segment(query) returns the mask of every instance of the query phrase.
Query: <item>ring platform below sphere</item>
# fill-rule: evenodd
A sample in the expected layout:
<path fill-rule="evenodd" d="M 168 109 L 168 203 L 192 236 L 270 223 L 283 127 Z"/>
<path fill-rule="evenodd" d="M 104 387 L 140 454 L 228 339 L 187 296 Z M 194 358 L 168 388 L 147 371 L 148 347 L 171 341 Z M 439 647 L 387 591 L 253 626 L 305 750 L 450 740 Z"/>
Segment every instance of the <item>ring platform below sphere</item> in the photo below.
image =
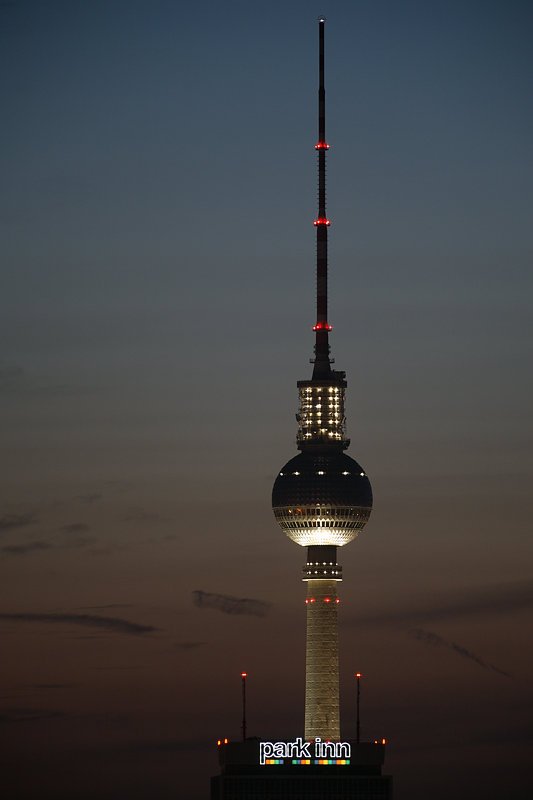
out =
<path fill-rule="evenodd" d="M 328 453 L 304 451 L 289 461 L 279 473 L 273 487 L 272 504 L 276 520 L 284 532 L 294 541 L 302 546 L 319 545 L 330 545 L 341 546 L 353 540 L 360 532 L 368 520 L 372 507 L 372 491 L 369 479 L 358 463 L 339 449 Z"/>

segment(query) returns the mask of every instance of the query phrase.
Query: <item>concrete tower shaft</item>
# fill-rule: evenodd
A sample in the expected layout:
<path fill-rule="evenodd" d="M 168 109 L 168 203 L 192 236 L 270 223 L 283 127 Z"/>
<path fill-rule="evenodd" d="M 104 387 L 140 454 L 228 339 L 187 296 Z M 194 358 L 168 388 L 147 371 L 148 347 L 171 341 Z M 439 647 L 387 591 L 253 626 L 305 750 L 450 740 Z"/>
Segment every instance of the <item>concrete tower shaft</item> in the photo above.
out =
<path fill-rule="evenodd" d="M 305 740 L 312 740 L 318 736 L 324 741 L 340 741 L 339 682 L 337 606 L 337 584 L 341 579 L 342 568 L 336 563 L 336 546 L 312 546 L 308 548 L 307 564 L 303 569 L 303 579 L 308 585 L 307 599 L 306 686 L 305 713 Z"/>
<path fill-rule="evenodd" d="M 335 580 L 309 580 L 307 600 L 306 686 L 305 709 L 305 727 L 304 738 L 309 741 L 319 736 L 323 741 L 340 741 L 339 684 L 338 644 L 337 623 L 337 585 Z"/>

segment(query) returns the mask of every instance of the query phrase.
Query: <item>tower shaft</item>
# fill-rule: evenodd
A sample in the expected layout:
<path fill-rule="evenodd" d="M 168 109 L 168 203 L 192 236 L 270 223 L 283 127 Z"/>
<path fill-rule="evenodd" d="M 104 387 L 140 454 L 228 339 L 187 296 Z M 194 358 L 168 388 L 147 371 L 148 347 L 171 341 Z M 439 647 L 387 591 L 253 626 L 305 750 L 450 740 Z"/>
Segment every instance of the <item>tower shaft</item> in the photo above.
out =
<path fill-rule="evenodd" d="M 335 580 L 308 580 L 307 607 L 306 679 L 305 716 L 305 740 L 313 740 L 318 736 L 324 741 L 340 741 L 338 639 L 337 612 L 337 586 Z"/>
<path fill-rule="evenodd" d="M 308 549 L 307 563 L 303 570 L 303 579 L 308 585 L 307 599 L 306 682 L 305 709 L 305 740 L 314 740 L 317 736 L 324 741 L 338 741 L 340 737 L 338 640 L 337 605 L 337 582 L 341 580 L 342 569 L 336 564 L 336 547 L 331 545 L 310 545 Z"/>

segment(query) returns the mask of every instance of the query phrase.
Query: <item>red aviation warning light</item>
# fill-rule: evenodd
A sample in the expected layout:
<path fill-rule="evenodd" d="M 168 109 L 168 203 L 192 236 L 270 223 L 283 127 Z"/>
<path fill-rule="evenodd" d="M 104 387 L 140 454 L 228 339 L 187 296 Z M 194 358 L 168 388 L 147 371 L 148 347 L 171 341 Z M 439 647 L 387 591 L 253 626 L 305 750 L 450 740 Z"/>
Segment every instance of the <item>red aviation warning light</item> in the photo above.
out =
<path fill-rule="evenodd" d="M 325 217 L 319 217 L 318 219 L 313 222 L 314 226 L 324 225 L 328 226 L 331 224 L 329 220 Z"/>
<path fill-rule="evenodd" d="M 323 141 L 319 141 L 315 146 L 315 150 L 319 150 L 323 149 L 325 150 L 329 150 L 330 148 L 329 144 Z"/>
<path fill-rule="evenodd" d="M 326 322 L 320 321 L 311 329 L 314 331 L 320 330 L 324 330 L 331 331 L 333 327 Z"/>

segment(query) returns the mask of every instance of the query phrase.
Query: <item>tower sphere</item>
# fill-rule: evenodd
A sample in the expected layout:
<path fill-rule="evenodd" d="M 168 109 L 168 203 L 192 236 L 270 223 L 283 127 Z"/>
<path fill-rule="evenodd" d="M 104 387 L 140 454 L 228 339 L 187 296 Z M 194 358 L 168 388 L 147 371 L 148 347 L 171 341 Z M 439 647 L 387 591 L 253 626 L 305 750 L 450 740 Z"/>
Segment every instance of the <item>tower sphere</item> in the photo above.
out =
<path fill-rule="evenodd" d="M 284 532 L 295 542 L 303 546 L 318 545 L 330 545 L 341 546 L 353 540 L 360 532 L 368 520 L 372 507 L 372 489 L 366 473 L 357 462 L 339 449 L 327 451 L 304 451 L 287 462 L 278 475 L 273 487 L 272 504 L 276 520 Z"/>

